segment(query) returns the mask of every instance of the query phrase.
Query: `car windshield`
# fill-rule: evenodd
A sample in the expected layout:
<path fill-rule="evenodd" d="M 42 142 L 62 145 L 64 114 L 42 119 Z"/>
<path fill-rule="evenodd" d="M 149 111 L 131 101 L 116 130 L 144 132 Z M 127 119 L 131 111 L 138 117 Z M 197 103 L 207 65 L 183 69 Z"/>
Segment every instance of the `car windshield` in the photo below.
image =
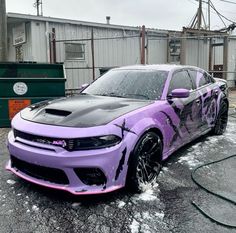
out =
<path fill-rule="evenodd" d="M 86 94 L 105 96 L 128 98 L 153 100 L 160 99 L 161 97 L 164 86 L 168 74 L 169 73 L 165 71 L 149 70 L 113 70 L 108 72 L 99 78 L 94 82 L 87 88 L 81 93 Z"/>

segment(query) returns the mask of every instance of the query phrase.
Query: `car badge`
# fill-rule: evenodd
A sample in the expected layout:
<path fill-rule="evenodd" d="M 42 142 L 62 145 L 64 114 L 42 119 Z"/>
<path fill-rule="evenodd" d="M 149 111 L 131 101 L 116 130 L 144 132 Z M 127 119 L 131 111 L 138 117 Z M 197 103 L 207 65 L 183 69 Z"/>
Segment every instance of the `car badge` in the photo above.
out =
<path fill-rule="evenodd" d="M 51 145 L 62 146 L 63 148 L 66 147 L 67 144 L 65 140 L 55 140 L 51 143 L 53 144 Z"/>

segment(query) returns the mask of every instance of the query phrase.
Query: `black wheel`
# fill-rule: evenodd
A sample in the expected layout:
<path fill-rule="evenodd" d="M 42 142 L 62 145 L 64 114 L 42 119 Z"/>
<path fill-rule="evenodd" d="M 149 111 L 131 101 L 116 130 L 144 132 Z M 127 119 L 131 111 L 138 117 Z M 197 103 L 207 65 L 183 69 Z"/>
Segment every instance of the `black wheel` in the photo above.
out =
<path fill-rule="evenodd" d="M 127 186 L 131 191 L 138 192 L 142 192 L 143 185 L 150 184 L 154 183 L 157 177 L 161 170 L 162 146 L 161 137 L 160 139 L 159 135 L 153 132 L 147 132 L 141 137 L 135 147 L 130 159 L 128 172 L 127 175 Z"/>
<path fill-rule="evenodd" d="M 222 101 L 220 107 L 220 108 L 216 121 L 214 128 L 212 129 L 212 133 L 216 135 L 222 135 L 225 131 L 227 126 L 228 118 L 228 105 L 226 101 Z"/>

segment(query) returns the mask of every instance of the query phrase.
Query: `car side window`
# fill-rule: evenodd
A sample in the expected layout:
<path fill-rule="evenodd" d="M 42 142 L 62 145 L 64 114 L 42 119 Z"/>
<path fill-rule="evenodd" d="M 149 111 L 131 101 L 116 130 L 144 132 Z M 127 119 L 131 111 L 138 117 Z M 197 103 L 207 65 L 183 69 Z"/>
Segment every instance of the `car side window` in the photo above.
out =
<path fill-rule="evenodd" d="M 208 84 L 207 78 L 207 74 L 205 73 L 200 72 L 200 77 L 199 75 L 200 78 L 199 83 L 199 87 L 201 87 L 207 84 Z"/>
<path fill-rule="evenodd" d="M 200 72 L 198 73 L 199 79 L 197 85 L 197 87 L 201 87 L 208 84 L 213 83 L 214 83 L 214 79 L 209 74 L 205 72 L 203 73 L 204 72 Z"/>
<path fill-rule="evenodd" d="M 196 89 L 197 85 L 197 71 L 195 70 L 188 70 L 188 72 L 190 76 L 193 83 L 193 88 Z"/>
<path fill-rule="evenodd" d="M 182 88 L 186 89 L 191 90 L 193 89 L 193 85 L 189 75 L 187 71 L 177 71 L 179 72 L 174 73 L 172 77 L 170 82 L 168 94 L 169 94 L 173 91 L 171 90 Z"/>
<path fill-rule="evenodd" d="M 215 81 L 213 77 L 209 74 L 207 74 L 208 83 L 214 83 Z"/>

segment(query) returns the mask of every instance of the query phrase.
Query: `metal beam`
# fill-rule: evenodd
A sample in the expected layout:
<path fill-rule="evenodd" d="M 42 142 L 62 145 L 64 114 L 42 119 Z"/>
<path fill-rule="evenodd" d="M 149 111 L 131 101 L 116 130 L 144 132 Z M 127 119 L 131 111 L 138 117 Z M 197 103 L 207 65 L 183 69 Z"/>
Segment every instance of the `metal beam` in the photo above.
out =
<path fill-rule="evenodd" d="M 202 21 L 202 0 L 199 0 L 198 16 L 198 20 L 197 29 L 200 30 L 201 29 Z"/>
<path fill-rule="evenodd" d="M 187 34 L 185 30 L 183 28 L 181 43 L 181 50 L 180 59 L 180 63 L 181 65 L 185 65 L 186 63 L 186 43 L 187 41 L 186 36 Z"/>
<path fill-rule="evenodd" d="M 223 35 L 227 36 L 228 34 L 227 32 L 213 31 L 206 30 L 202 29 L 201 30 L 190 28 L 183 27 L 183 31 L 185 31 L 187 33 L 194 33 L 198 34 L 198 33 L 206 35 L 214 35 L 218 36 L 219 35 Z"/>
<path fill-rule="evenodd" d="M 212 64 L 213 50 L 213 45 L 212 47 L 213 40 L 214 39 L 210 38 L 209 43 L 209 65 L 208 70 L 212 70 Z"/>
<path fill-rule="evenodd" d="M 5 61 L 7 61 L 7 22 L 6 11 L 6 7 L 5 0 L 0 0 L 0 62 Z"/>
<path fill-rule="evenodd" d="M 223 54 L 223 70 L 226 71 L 228 70 L 228 37 L 224 37 L 224 41 Z M 223 76 L 224 79 L 227 80 L 227 73 L 224 73 Z"/>
<path fill-rule="evenodd" d="M 92 27 L 91 34 L 91 50 L 92 64 L 92 69 L 93 79 L 94 81 L 96 77 L 95 76 L 95 56 L 94 41 L 94 32 Z"/>
<path fill-rule="evenodd" d="M 211 26 L 211 16 L 210 13 L 211 15 L 210 10 L 210 0 L 208 0 L 208 30 L 210 30 Z"/>
<path fill-rule="evenodd" d="M 141 64 L 145 64 L 145 34 L 146 32 L 144 24 L 142 27 L 141 36 Z"/>
<path fill-rule="evenodd" d="M 56 33 L 55 28 L 52 28 L 52 51 L 53 49 L 52 53 L 53 59 L 53 63 L 56 63 L 57 62 L 56 47 Z"/>

